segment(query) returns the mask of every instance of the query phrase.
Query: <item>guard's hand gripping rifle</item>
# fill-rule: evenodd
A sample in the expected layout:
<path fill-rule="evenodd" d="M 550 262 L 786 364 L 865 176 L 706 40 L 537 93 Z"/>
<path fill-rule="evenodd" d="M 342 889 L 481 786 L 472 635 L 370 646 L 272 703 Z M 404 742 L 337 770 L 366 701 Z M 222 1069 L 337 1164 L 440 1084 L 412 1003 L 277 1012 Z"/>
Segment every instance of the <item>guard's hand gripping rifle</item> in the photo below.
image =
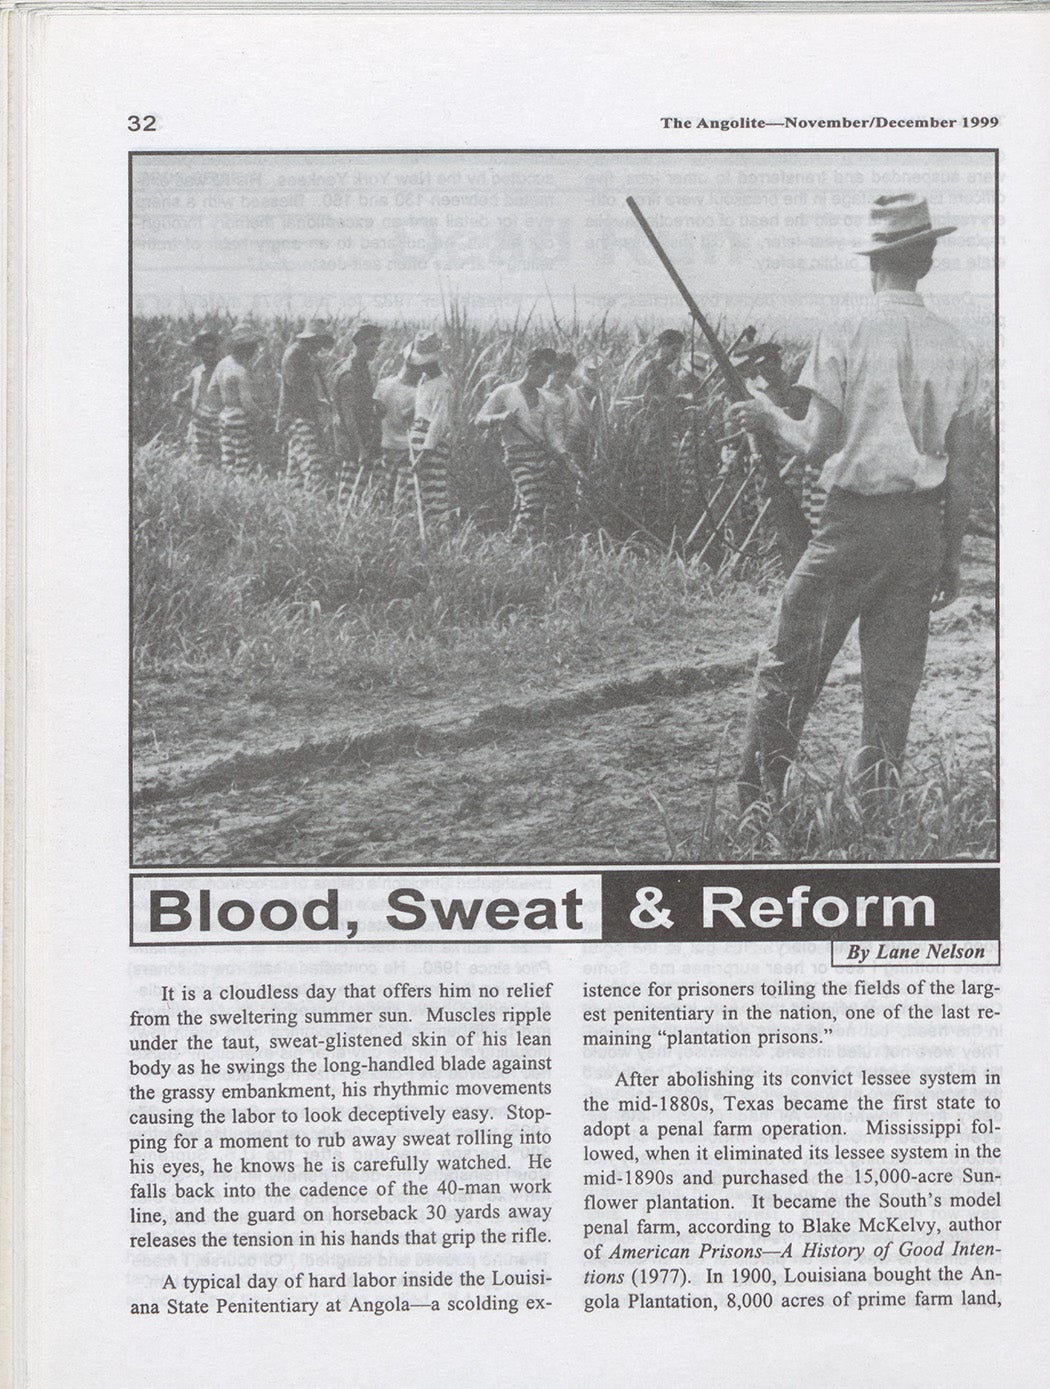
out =
<path fill-rule="evenodd" d="M 769 511 L 775 527 L 781 559 L 786 573 L 791 572 L 809 543 L 811 536 L 810 526 L 797 500 L 780 476 L 775 442 L 767 435 L 763 434 L 755 437 L 754 446 L 769 489 Z M 744 380 L 711 326 L 702 313 L 633 197 L 627 197 L 627 204 L 684 301 L 692 318 L 706 339 L 724 382 L 727 393 L 733 402 L 751 399 Z"/>

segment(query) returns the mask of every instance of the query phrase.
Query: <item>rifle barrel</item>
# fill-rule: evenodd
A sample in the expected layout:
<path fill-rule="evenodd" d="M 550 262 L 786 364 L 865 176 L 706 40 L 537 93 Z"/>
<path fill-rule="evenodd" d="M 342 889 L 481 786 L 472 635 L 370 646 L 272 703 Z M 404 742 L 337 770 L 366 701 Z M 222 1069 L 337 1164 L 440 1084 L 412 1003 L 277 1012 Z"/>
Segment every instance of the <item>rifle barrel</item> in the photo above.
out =
<path fill-rule="evenodd" d="M 809 524 L 795 497 L 783 483 L 776 460 L 776 446 L 772 439 L 756 436 L 753 449 L 766 475 L 772 504 L 770 510 L 777 533 L 781 555 L 786 572 L 790 573 L 806 548 L 811 535 Z M 751 399 L 746 383 L 709 322 L 703 314 L 633 197 L 628 196 L 625 201 L 684 301 L 692 318 L 705 337 L 723 377 L 729 396 L 736 401 Z"/>
<path fill-rule="evenodd" d="M 626 202 L 688 308 L 691 315 L 707 341 L 714 357 L 725 378 L 730 392 L 736 400 L 750 399 L 750 394 L 743 379 L 714 330 L 700 309 L 635 200 L 628 195 Z"/>

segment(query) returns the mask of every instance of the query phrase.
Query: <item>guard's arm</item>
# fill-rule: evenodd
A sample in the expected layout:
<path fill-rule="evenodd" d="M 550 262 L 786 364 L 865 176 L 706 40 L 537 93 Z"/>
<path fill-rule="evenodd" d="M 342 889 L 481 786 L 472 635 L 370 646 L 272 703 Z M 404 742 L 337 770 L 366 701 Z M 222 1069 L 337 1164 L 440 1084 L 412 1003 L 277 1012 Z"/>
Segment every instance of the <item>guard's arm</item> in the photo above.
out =
<path fill-rule="evenodd" d="M 727 409 L 727 418 L 734 429 L 750 432 L 764 430 L 778 440 L 785 451 L 802 457 L 815 464 L 823 463 L 836 449 L 841 429 L 841 413 L 821 396 L 815 393 L 811 396 L 807 413 L 803 420 L 796 420 L 765 397 L 736 402 Z"/>
<path fill-rule="evenodd" d="M 940 579 L 931 604 L 934 611 L 946 607 L 958 597 L 961 579 L 961 554 L 971 506 L 976 455 L 973 415 L 968 413 L 953 419 L 946 436 L 947 468 L 945 484 L 945 501 L 944 524 L 945 554 Z"/>

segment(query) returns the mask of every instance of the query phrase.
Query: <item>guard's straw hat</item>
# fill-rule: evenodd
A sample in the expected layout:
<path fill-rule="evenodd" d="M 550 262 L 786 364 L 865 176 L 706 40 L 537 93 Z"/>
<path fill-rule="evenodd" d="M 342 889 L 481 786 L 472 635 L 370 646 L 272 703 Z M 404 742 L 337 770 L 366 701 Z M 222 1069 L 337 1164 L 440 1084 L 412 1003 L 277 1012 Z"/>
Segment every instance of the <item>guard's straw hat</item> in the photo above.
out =
<path fill-rule="evenodd" d="M 869 243 L 856 253 L 869 256 L 881 252 L 936 239 L 958 229 L 954 226 L 933 227 L 927 201 L 911 192 L 877 197 L 869 214 Z"/>
<path fill-rule="evenodd" d="M 441 344 L 437 334 L 431 331 L 422 331 L 417 333 L 407 352 L 406 361 L 412 366 L 426 366 L 438 361 L 441 350 Z"/>
<path fill-rule="evenodd" d="M 228 342 L 229 347 L 255 345 L 261 341 L 261 334 L 249 324 L 243 322 L 234 326 L 229 335 Z"/>
<path fill-rule="evenodd" d="M 333 336 L 328 330 L 322 320 L 316 319 L 307 320 L 304 330 L 296 335 L 296 341 L 315 342 L 332 346 L 335 340 Z"/>

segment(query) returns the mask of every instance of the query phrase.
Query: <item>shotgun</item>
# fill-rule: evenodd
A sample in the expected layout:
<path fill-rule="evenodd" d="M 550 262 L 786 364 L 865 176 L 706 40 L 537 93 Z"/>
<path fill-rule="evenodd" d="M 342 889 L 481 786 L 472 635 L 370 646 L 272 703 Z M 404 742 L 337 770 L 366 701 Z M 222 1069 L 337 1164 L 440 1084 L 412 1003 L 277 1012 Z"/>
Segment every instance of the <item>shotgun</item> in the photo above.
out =
<path fill-rule="evenodd" d="M 780 476 L 775 442 L 763 433 L 754 437 L 753 448 L 764 474 L 769 494 L 769 511 L 775 527 L 780 555 L 786 574 L 792 571 L 809 543 L 811 530 L 801 506 Z M 744 379 L 708 321 L 704 316 L 633 197 L 627 197 L 627 204 L 685 303 L 692 318 L 708 343 L 730 399 L 735 402 L 752 398 Z"/>

